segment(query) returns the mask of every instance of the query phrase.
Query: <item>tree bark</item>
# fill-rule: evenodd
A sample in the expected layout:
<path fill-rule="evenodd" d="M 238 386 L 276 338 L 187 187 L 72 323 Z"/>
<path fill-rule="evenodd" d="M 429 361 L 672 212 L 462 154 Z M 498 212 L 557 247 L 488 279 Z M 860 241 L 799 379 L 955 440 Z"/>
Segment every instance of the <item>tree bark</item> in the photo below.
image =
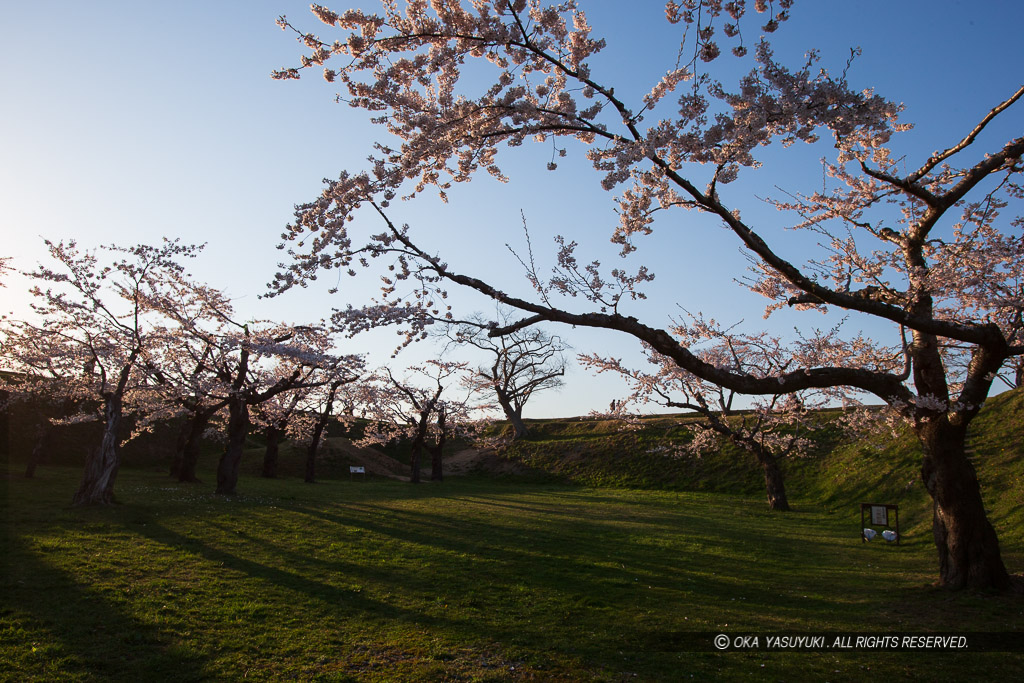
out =
<path fill-rule="evenodd" d="M 184 453 L 190 430 L 192 418 L 188 416 L 180 427 L 176 440 L 175 449 L 170 466 L 169 475 L 173 478 L 179 478 L 184 458 Z"/>
<path fill-rule="evenodd" d="M 514 412 L 508 415 L 508 418 L 513 427 L 513 440 L 525 437 L 529 434 L 528 429 L 521 417 L 521 416 Z"/>
<path fill-rule="evenodd" d="M 420 465 L 422 445 L 422 441 L 416 440 L 413 444 L 411 454 L 411 458 L 410 462 L 411 466 L 411 472 L 410 479 L 411 483 L 420 483 L 421 478 Z"/>
<path fill-rule="evenodd" d="M 307 450 L 305 469 L 305 482 L 310 483 L 315 483 L 315 467 L 316 457 L 323 432 L 325 428 L 330 415 L 330 407 L 328 407 L 326 413 L 322 414 L 315 426 Z"/>
<path fill-rule="evenodd" d="M 203 411 L 195 414 L 190 421 L 188 434 L 183 448 L 178 477 L 179 482 L 195 483 L 199 481 L 196 472 L 203 435 L 212 416 L 210 412 Z"/>
<path fill-rule="evenodd" d="M 933 500 L 933 534 L 938 554 L 941 586 L 951 589 L 968 588 L 1006 590 L 1010 584 L 1010 579 L 1002 560 L 997 536 L 987 517 L 974 467 L 967 459 L 965 446 L 966 426 L 951 425 L 944 416 L 921 422 L 914 428 L 924 450 L 921 478 Z"/>
<path fill-rule="evenodd" d="M 265 478 L 277 478 L 279 447 L 281 431 L 276 425 L 269 425 L 264 432 L 267 442 L 262 469 L 261 476 Z"/>
<path fill-rule="evenodd" d="M 52 427 L 45 419 L 37 425 L 35 433 L 36 437 L 26 468 L 24 476 L 29 479 L 33 478 L 38 465 L 41 463 L 47 448 L 50 434 Z"/>
<path fill-rule="evenodd" d="M 443 451 L 447 436 L 446 413 L 443 403 L 438 410 L 437 425 L 438 431 L 436 443 L 434 447 L 430 449 L 431 457 L 431 481 L 443 481 Z"/>
<path fill-rule="evenodd" d="M 123 409 L 121 392 L 115 392 L 104 396 L 104 430 L 100 445 L 91 453 L 87 460 L 81 484 L 72 501 L 73 506 L 99 504 L 109 504 L 113 502 L 113 487 L 119 467 L 119 433 Z"/>
<path fill-rule="evenodd" d="M 769 507 L 770 509 L 780 511 L 789 511 L 790 508 L 786 494 L 783 474 L 776 458 L 768 454 L 762 454 L 758 456 L 763 468 Z"/>
<path fill-rule="evenodd" d="M 236 491 L 240 464 L 246 436 L 250 425 L 247 402 L 244 397 L 234 396 L 229 401 L 228 441 L 225 450 L 220 459 L 217 472 L 217 483 L 216 494 L 234 495 Z"/>
<path fill-rule="evenodd" d="M 307 452 L 306 456 L 304 481 L 307 483 L 315 483 L 315 462 L 321 436 L 322 428 L 318 426 L 314 433 L 311 441 L 307 447 Z"/>
<path fill-rule="evenodd" d="M 431 457 L 431 481 L 443 481 L 443 438 L 440 438 L 437 446 L 430 449 Z"/>
<path fill-rule="evenodd" d="M 513 428 L 513 440 L 527 436 L 528 429 L 522 419 L 521 415 L 522 409 L 518 409 L 514 408 L 503 390 L 497 388 L 496 392 L 499 404 Z"/>

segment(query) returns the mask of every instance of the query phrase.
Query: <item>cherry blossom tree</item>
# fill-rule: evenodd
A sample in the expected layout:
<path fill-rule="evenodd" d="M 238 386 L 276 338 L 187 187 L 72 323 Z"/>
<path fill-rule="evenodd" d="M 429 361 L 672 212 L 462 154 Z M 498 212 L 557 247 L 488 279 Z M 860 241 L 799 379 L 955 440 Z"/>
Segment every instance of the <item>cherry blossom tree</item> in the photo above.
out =
<path fill-rule="evenodd" d="M 152 380 L 153 390 L 160 396 L 160 405 L 153 408 L 146 417 L 147 421 L 157 423 L 162 421 L 177 420 L 180 424 L 169 474 L 181 482 L 199 482 L 196 472 L 202 439 L 215 415 L 226 407 L 227 401 L 220 395 L 218 381 L 209 368 L 215 364 L 212 358 L 223 351 L 212 337 L 201 338 L 187 333 L 186 328 L 163 329 L 163 334 L 159 334 L 144 370 Z"/>
<path fill-rule="evenodd" d="M 546 8 L 524 0 L 480 0 L 471 4 L 413 0 L 400 6 L 386 2 L 380 15 L 313 6 L 313 12 L 338 38 L 295 30 L 308 52 L 298 66 L 277 71 L 276 78 L 297 78 L 314 69 L 344 90 L 348 104 L 368 111 L 393 138 L 379 142 L 367 172 L 344 172 L 309 203 L 299 205 L 283 239 L 291 257 L 272 285 L 276 292 L 306 281 L 324 268 L 354 270 L 375 257 L 394 259 L 382 300 L 350 315 L 404 320 L 414 336 L 431 321 L 428 304 L 453 282 L 524 312 L 522 320 L 490 330 L 497 337 L 543 321 L 615 330 L 631 335 L 696 377 L 738 393 L 769 396 L 840 386 L 876 396 L 906 419 L 922 447 L 922 479 L 933 501 L 933 529 L 943 586 L 1007 589 L 1010 580 L 964 444 L 968 427 L 981 408 L 1001 367 L 1024 354 L 1019 316 L 1024 260 L 1021 218 L 1006 217 L 1024 196 L 1019 180 L 1024 137 L 993 141 L 992 125 L 1024 97 L 1023 87 L 979 115 L 978 124 L 922 160 L 907 159 L 898 151 L 900 106 L 819 67 L 816 51 L 793 70 L 778 61 L 767 38 L 749 43 L 750 16 L 768 13 L 762 30 L 773 33 L 793 3 L 731 1 L 691 0 L 666 3 L 667 19 L 687 26 L 681 56 L 638 102 L 631 102 L 591 68 L 590 58 L 607 45 L 593 36 L 584 14 L 573 1 Z M 770 376 L 710 364 L 662 326 L 647 324 L 621 311 L 653 275 L 642 265 L 632 272 L 578 263 L 575 242 L 561 239 L 553 279 L 527 269 L 537 295 L 531 299 L 509 294 L 494 283 L 460 271 L 423 247 L 411 227 L 395 225 L 386 212 L 394 197 L 412 198 L 430 188 L 445 197 L 452 183 L 469 181 L 481 171 L 502 179 L 497 152 L 532 140 L 553 144 L 561 156 L 560 139 L 583 145 L 606 191 L 617 191 L 619 223 L 610 237 L 628 257 L 646 234 L 684 225 L 677 214 L 695 211 L 718 221 L 749 254 L 755 272 L 746 285 L 771 300 L 769 309 L 838 310 L 888 326 L 889 334 L 866 345 Z M 823 251 L 800 264 L 783 257 L 773 225 L 755 225 L 739 211 L 745 195 L 729 188 L 739 175 L 757 174 L 765 148 L 831 141 L 834 159 L 824 163 L 824 187 L 775 200 L 779 226 L 804 230 Z M 731 87 L 712 77 L 710 63 L 721 53 L 720 40 L 751 70 Z M 352 221 L 377 214 L 383 230 L 365 237 L 351 230 Z M 415 282 L 419 305 L 397 297 L 394 282 Z M 592 303 L 593 309 L 579 313 L 561 293 Z M 467 61 L 479 66 L 472 79 L 461 77 Z"/>
<path fill-rule="evenodd" d="M 306 450 L 305 481 L 312 484 L 315 480 L 315 461 L 323 433 L 331 419 L 340 388 L 357 381 L 364 367 L 363 358 L 356 356 L 346 356 L 344 364 L 328 363 L 315 367 L 302 384 L 260 403 L 254 407 L 254 423 L 261 427 L 267 440 L 262 476 L 272 478 L 276 476 L 278 451 L 281 439 L 285 437 L 292 441 L 304 445 Z M 274 367 L 274 373 L 279 377 L 288 375 L 294 371 L 293 363 L 285 359 Z"/>
<path fill-rule="evenodd" d="M 444 391 L 463 386 L 468 367 L 465 363 L 431 360 L 421 365 L 410 368 L 407 376 L 397 376 L 387 367 L 377 371 L 367 384 L 365 416 L 372 421 L 358 444 L 363 445 L 383 444 L 399 440 L 411 441 L 410 479 L 413 484 L 421 482 L 421 462 L 424 449 L 431 455 L 431 480 L 439 481 L 443 479 L 443 450 L 447 441 L 456 433 L 473 431 L 480 423 L 473 419 L 473 413 L 481 407 L 473 403 L 474 389 L 470 386 L 461 398 L 442 398 Z"/>
<path fill-rule="evenodd" d="M 132 396 L 150 396 L 139 367 L 144 364 L 150 349 L 151 334 L 155 326 L 153 303 L 164 275 L 184 273 L 180 260 L 194 257 L 200 248 L 166 240 L 159 246 L 138 245 L 130 247 L 109 246 L 92 252 L 80 250 L 75 242 L 46 242 L 54 266 L 41 266 L 25 274 L 39 283 L 31 291 L 36 300 L 31 306 L 40 323 L 19 322 L 24 342 L 20 347 L 22 367 L 44 368 L 50 376 L 90 394 L 99 407 L 98 415 L 83 414 L 83 418 L 99 418 L 103 424 L 102 441 L 88 456 L 82 482 L 72 501 L 76 505 L 112 503 L 114 484 L 120 462 L 119 453 L 126 404 Z"/>
<path fill-rule="evenodd" d="M 333 378 L 327 386 L 307 397 L 306 402 L 306 415 L 309 419 L 305 422 L 306 428 L 299 432 L 299 441 L 306 445 L 306 457 L 304 479 L 306 483 L 314 483 L 316 475 L 316 458 L 323 434 L 332 416 L 339 389 L 343 386 L 359 380 L 357 376 L 352 375 L 345 377 L 337 376 Z"/>
<path fill-rule="evenodd" d="M 194 480 L 199 439 L 215 415 L 222 410 L 227 412 L 225 449 L 217 466 L 217 493 L 235 494 L 244 442 L 253 423 L 252 408 L 260 409 L 259 425 L 271 431 L 271 439 L 264 461 L 265 474 L 276 469 L 276 439 L 308 391 L 340 379 L 344 383 L 355 379 L 365 363 L 360 355 L 335 353 L 335 336 L 323 325 L 291 325 L 259 320 L 244 323 L 237 321 L 232 302 L 219 290 L 169 272 L 160 296 L 153 303 L 171 324 L 162 329 L 162 363 L 150 363 L 147 368 L 168 397 L 172 407 L 188 414 L 179 479 Z"/>
<path fill-rule="evenodd" d="M 214 369 L 225 364 L 236 347 L 230 327 L 234 316 L 233 304 L 223 292 L 203 283 L 171 273 L 165 275 L 157 296 L 153 297 L 153 306 L 163 317 L 162 323 L 153 336 L 152 351 L 144 369 L 161 398 L 162 405 L 151 411 L 148 419 L 154 422 L 173 419 L 181 420 L 181 424 L 169 473 L 181 482 L 199 482 L 196 472 L 202 439 L 210 432 L 212 420 L 228 405 L 227 391 Z"/>
<path fill-rule="evenodd" d="M 567 362 L 563 354 L 569 347 L 560 338 L 535 327 L 518 330 L 510 334 L 497 337 L 487 336 L 488 323 L 479 316 L 470 321 L 446 327 L 445 335 L 452 345 L 476 347 L 492 357 L 492 361 L 476 368 L 469 378 L 479 391 L 494 391 L 498 404 L 513 427 L 513 439 L 528 435 L 528 430 L 522 418 L 524 406 L 536 392 L 562 387 Z M 505 323 L 510 322 L 509 311 L 498 315 Z"/>
<path fill-rule="evenodd" d="M 821 409 L 837 403 L 849 408 L 860 407 L 860 402 L 841 387 L 748 397 L 737 396 L 737 392 L 694 375 L 644 343 L 647 360 L 657 369 L 646 372 L 626 367 L 621 360 L 594 354 L 580 354 L 581 364 L 598 372 L 612 372 L 624 377 L 633 390 L 631 394 L 616 402 L 611 416 L 628 417 L 631 406 L 652 403 L 696 413 L 702 420 L 684 419 L 685 425 L 694 437 L 680 448 L 698 455 L 719 448 L 719 437 L 723 437 L 753 456 L 763 472 L 769 508 L 782 511 L 790 510 L 780 461 L 789 456 L 807 456 L 816 448 L 815 431 L 843 426 L 837 418 L 823 419 Z M 819 352 L 821 343 L 786 346 L 779 337 L 767 334 L 741 335 L 698 316 L 691 316 L 688 322 L 677 321 L 668 331 L 706 364 L 757 377 L 779 376 L 792 367 L 815 365 L 812 355 Z M 839 329 L 833 329 L 829 334 L 834 338 Z"/>
<path fill-rule="evenodd" d="M 261 474 L 265 478 L 277 478 L 278 460 L 281 441 L 292 423 L 302 395 L 299 389 L 283 394 L 279 394 L 257 405 L 253 415 L 254 423 L 262 427 L 262 432 L 266 440 L 266 446 Z"/>
<path fill-rule="evenodd" d="M 211 368 L 225 390 L 228 410 L 227 443 L 218 465 L 217 493 L 230 495 L 235 493 L 244 443 L 251 424 L 250 408 L 283 393 L 323 384 L 330 381 L 323 376 L 323 370 L 338 371 L 351 365 L 361 366 L 362 357 L 334 355 L 329 336 L 320 329 L 302 326 L 279 325 L 253 329 L 244 323 L 227 342 L 233 350 Z M 283 372 L 270 372 L 266 364 L 287 359 Z"/>

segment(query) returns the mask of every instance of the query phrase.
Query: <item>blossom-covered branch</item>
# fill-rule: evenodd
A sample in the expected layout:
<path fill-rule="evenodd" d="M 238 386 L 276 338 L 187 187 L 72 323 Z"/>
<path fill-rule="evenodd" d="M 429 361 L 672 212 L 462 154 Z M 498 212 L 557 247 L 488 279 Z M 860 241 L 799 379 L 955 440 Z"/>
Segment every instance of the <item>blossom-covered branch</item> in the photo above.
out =
<path fill-rule="evenodd" d="M 846 387 L 876 395 L 910 420 L 923 448 L 922 478 L 935 503 L 933 521 L 943 584 L 1005 588 L 1009 582 L 964 444 L 967 427 L 981 408 L 1001 367 L 1021 355 L 1022 265 L 1024 254 L 1019 213 L 1024 136 L 992 141 L 993 124 L 1018 106 L 1024 90 L 1016 83 L 1005 100 L 979 113 L 979 124 L 907 173 L 897 149 L 901 107 L 865 87 L 852 87 L 849 66 L 837 75 L 822 69 L 815 49 L 793 69 L 780 63 L 766 37 L 750 44 L 737 24 L 749 4 L 699 0 L 667 3 L 667 18 L 684 23 L 697 59 L 672 65 L 639 102 L 630 102 L 590 67 L 591 57 L 605 48 L 574 1 L 547 8 L 522 1 L 480 0 L 470 4 L 413 0 L 402 7 L 386 2 L 381 15 L 313 9 L 320 20 L 349 34 L 334 42 L 299 33 L 310 52 L 300 66 L 277 73 L 286 79 L 323 65 L 327 79 L 344 85 L 351 105 L 369 111 L 391 138 L 378 144 L 367 171 L 342 173 L 316 200 L 298 206 L 281 244 L 290 255 L 271 287 L 276 293 L 305 282 L 325 268 L 358 269 L 385 255 L 394 258 L 395 271 L 373 308 L 348 308 L 347 318 L 399 322 L 419 336 L 434 319 L 427 306 L 450 281 L 473 289 L 524 313 L 523 319 L 490 330 L 503 336 L 542 321 L 617 330 L 636 337 L 684 372 L 733 392 L 765 396 Z M 440 194 L 482 171 L 503 179 L 497 160 L 500 149 L 532 141 L 555 142 L 571 140 L 584 147 L 604 190 L 617 192 L 619 223 L 610 234 L 624 256 L 634 253 L 641 238 L 657 229 L 685 231 L 689 222 L 672 219 L 684 210 L 717 217 L 750 255 L 754 272 L 747 286 L 770 300 L 768 308 L 839 309 L 886 323 L 892 336 L 879 342 L 857 336 L 840 339 L 860 365 L 836 355 L 816 356 L 765 375 L 709 362 L 661 326 L 641 322 L 620 309 L 652 274 L 643 269 L 602 276 L 601 264 L 580 265 L 573 241 L 561 241 L 556 276 L 545 280 L 523 259 L 539 302 L 508 294 L 492 281 L 462 273 L 422 247 L 410 226 L 396 226 L 387 215 L 389 202 L 433 189 Z M 775 200 L 779 220 L 756 225 L 741 216 L 743 195 L 732 183 L 739 175 L 759 172 L 765 149 L 828 140 L 835 150 L 823 189 Z M 731 86 L 697 70 L 717 55 L 718 26 L 751 68 Z M 801 264 L 785 257 L 772 242 L 781 228 L 805 229 L 825 250 Z M 387 229 L 364 239 L 349 231 L 363 208 L 380 215 Z M 782 1 L 763 31 L 772 34 L 791 9 Z M 416 284 L 417 295 L 399 302 L 394 284 L 406 280 Z M 561 295 L 582 297 L 597 310 L 575 312 Z M 469 60 L 481 65 L 472 79 L 462 77 Z M 756 2 L 753 9 L 769 13 L 769 3 Z M 489 67 L 494 78 L 480 81 Z"/>

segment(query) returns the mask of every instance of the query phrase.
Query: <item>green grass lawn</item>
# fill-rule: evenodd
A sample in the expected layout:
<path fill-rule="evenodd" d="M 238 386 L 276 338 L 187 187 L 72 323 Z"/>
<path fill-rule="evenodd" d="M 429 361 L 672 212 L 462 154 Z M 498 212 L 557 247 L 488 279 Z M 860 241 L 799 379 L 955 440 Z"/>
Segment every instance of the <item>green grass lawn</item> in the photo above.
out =
<path fill-rule="evenodd" d="M 482 680 L 797 680 L 1024 680 L 1024 654 L 931 652 L 719 653 L 687 636 L 692 633 L 812 631 L 1024 631 L 1024 597 L 945 592 L 932 587 L 937 571 L 930 534 L 918 524 L 900 546 L 860 542 L 858 507 L 822 506 L 797 499 L 793 514 L 768 513 L 761 495 L 590 488 L 469 478 L 416 486 L 394 481 L 328 481 L 310 486 L 294 480 L 242 479 L 237 498 L 214 497 L 211 484 L 176 484 L 158 470 L 124 469 L 117 482 L 119 505 L 96 509 L 66 508 L 81 473 L 77 468 L 47 468 L 31 481 L 10 474 L 4 482 L 0 588 L 0 679 L 7 680 Z M 1004 543 L 1004 558 L 1012 572 L 1024 566 L 1019 542 Z"/>

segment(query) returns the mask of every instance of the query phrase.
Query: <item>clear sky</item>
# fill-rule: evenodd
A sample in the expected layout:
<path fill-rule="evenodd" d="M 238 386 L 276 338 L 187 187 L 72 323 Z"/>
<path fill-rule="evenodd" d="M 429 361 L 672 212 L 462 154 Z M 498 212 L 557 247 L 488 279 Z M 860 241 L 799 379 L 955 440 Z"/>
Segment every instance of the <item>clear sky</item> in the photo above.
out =
<path fill-rule="evenodd" d="M 30 2 L 4 2 L 4 36 L 0 43 L 0 208 L 3 251 L 18 267 L 29 268 L 42 256 L 42 239 L 75 238 L 82 244 L 157 242 L 162 235 L 209 245 L 193 270 L 197 277 L 234 295 L 244 317 L 308 321 L 327 315 L 332 307 L 365 302 L 374 288 L 345 278 L 338 296 L 313 286 L 270 301 L 258 299 L 283 254 L 274 248 L 295 204 L 317 196 L 322 178 L 362 168 L 373 139 L 380 137 L 360 112 L 334 102 L 335 87 L 315 77 L 292 83 L 271 81 L 270 70 L 297 64 L 302 47 L 273 23 L 282 14 L 312 32 L 325 28 L 308 13 L 308 4 L 291 0 L 185 0 L 164 3 L 118 0 Z M 935 149 L 950 145 L 1024 81 L 1024 4 L 1016 0 L 856 0 L 797 0 L 793 17 L 773 38 L 777 54 L 794 66 L 808 48 L 821 49 L 825 67 L 841 68 L 853 46 L 863 47 L 849 80 L 907 105 L 902 119 L 917 126 L 896 147 L 913 166 Z M 454 192 L 449 206 L 427 198 L 398 208 L 398 215 L 423 230 L 429 244 L 463 272 L 492 276 L 506 290 L 523 286 L 519 266 L 503 244 L 522 245 L 521 211 L 529 222 L 537 255 L 550 261 L 550 237 L 559 232 L 582 243 L 593 258 L 614 259 L 607 238 L 616 222 L 609 194 L 600 191 L 599 177 L 579 155 L 546 172 L 551 147 L 526 147 L 507 156 L 508 186 L 482 177 Z M 659 232 L 644 243 L 639 256 L 658 273 L 647 303 L 628 312 L 650 323 L 663 323 L 681 306 L 756 330 L 764 303 L 733 284 L 744 263 L 733 237 L 718 228 L 698 224 Z M 673 63 L 679 31 L 666 23 L 658 0 L 584 2 L 595 35 L 606 37 L 609 46 L 593 64 L 596 77 L 637 98 Z M 769 165 L 761 175 L 731 190 L 749 195 L 733 199 L 746 212 L 760 210 L 753 195 L 774 189 L 806 190 L 820 179 L 819 150 L 807 150 Z M 537 398 L 530 416 L 579 414 L 604 407 L 622 391 L 617 384 L 574 368 L 561 394 Z M 630 357 L 637 344 L 614 334 L 556 330 L 580 351 Z M 437 353 L 423 348 L 388 362 L 391 334 L 347 341 L 345 352 L 374 351 L 372 363 L 406 363 Z M 1024 130 L 1024 109 L 1009 113 L 993 140 Z M 25 311 L 16 278 L 2 292 L 5 310 Z M 773 326 L 827 325 L 822 319 L 783 315 Z M 458 313 L 492 310 L 487 302 L 460 295 Z M 788 254 L 798 261 L 806 246 L 790 234 L 779 233 Z M 339 12 L 349 4 L 323 2 Z M 692 218 L 680 213 L 673 220 L 684 223 Z"/>

